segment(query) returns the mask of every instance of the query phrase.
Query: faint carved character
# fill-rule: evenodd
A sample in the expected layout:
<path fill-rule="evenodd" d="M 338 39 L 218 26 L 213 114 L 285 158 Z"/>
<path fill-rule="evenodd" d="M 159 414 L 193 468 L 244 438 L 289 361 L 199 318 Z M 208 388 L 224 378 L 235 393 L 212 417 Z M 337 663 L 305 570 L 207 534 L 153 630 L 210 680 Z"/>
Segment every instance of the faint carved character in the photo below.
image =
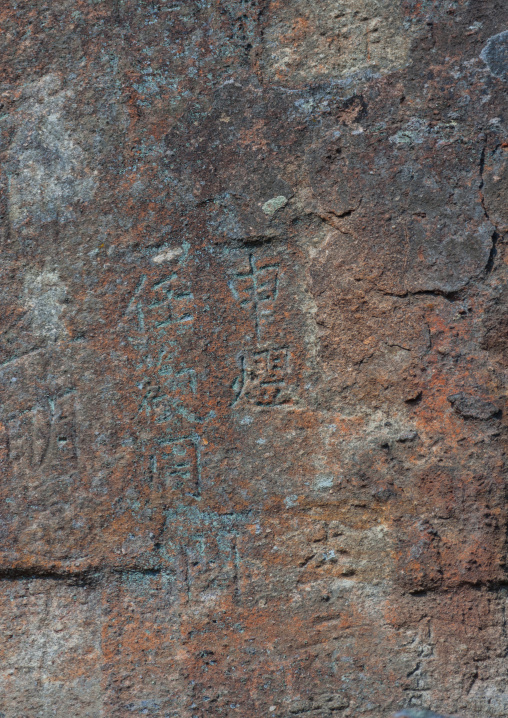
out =
<path fill-rule="evenodd" d="M 181 285 L 177 280 L 177 275 L 174 274 L 169 277 L 156 283 L 152 288 L 152 294 L 154 298 L 148 305 L 150 312 L 150 320 L 156 329 L 163 329 L 171 325 L 192 323 L 194 319 L 193 315 L 191 311 L 192 307 L 193 294 Z"/>
<path fill-rule="evenodd" d="M 171 493 L 175 491 L 179 494 L 196 496 L 200 495 L 201 470 L 199 448 L 196 441 L 189 436 L 171 441 L 164 445 L 158 453 L 152 457 L 152 472 L 161 479 L 166 490 Z"/>
<path fill-rule="evenodd" d="M 151 334 L 152 330 L 161 330 L 173 325 L 191 324 L 194 319 L 192 308 L 193 293 L 180 282 L 177 274 L 173 273 L 152 285 L 149 291 L 146 290 L 147 280 L 146 274 L 142 276 L 126 309 L 125 316 L 130 320 L 134 321 L 133 329 L 136 334 L 145 336 Z M 140 337 L 131 337 L 131 341 L 138 339 Z"/>
<path fill-rule="evenodd" d="M 77 459 L 76 444 L 76 429 L 74 399 L 74 392 L 72 391 L 62 396 L 50 398 L 46 406 L 37 406 L 24 412 L 16 419 L 10 422 L 8 427 L 9 435 L 9 456 L 15 472 L 24 472 L 41 470 L 46 471 L 59 471 L 63 473 L 73 468 L 76 464 Z"/>
<path fill-rule="evenodd" d="M 216 535 L 197 536 L 180 547 L 180 553 L 182 568 L 182 576 L 188 598 L 192 599 L 203 593 L 212 591 L 215 596 L 217 592 L 231 594 L 237 601 L 240 597 L 240 582 L 241 560 L 238 548 L 238 538 L 235 533 L 219 530 Z"/>
<path fill-rule="evenodd" d="M 241 374 L 234 382 L 233 389 L 235 395 L 233 405 L 237 404 L 243 397 L 261 406 L 276 406 L 291 403 L 287 383 L 290 372 L 290 353 L 287 347 L 263 350 L 240 356 L 240 362 Z"/>
<path fill-rule="evenodd" d="M 157 367 L 157 371 L 161 378 L 159 383 L 155 385 L 147 384 L 138 413 L 145 413 L 147 417 L 151 417 L 156 424 L 168 423 L 174 420 L 177 415 L 184 415 L 189 419 L 194 415 L 184 407 L 187 399 L 197 394 L 197 378 L 195 370 L 187 368 L 175 370 L 171 363 L 172 355 L 161 352 Z"/>
<path fill-rule="evenodd" d="M 246 308 L 252 315 L 255 324 L 256 338 L 260 337 L 267 319 L 273 312 L 274 304 L 278 295 L 279 273 L 279 264 L 272 260 L 258 260 L 250 253 L 246 266 L 235 274 L 231 287 L 233 294 L 242 307 Z"/>
<path fill-rule="evenodd" d="M 148 386 L 143 396 L 138 413 L 145 413 L 147 417 L 151 417 L 156 424 L 168 423 L 174 419 L 175 415 L 175 403 L 174 399 L 163 392 L 159 386 Z"/>
<path fill-rule="evenodd" d="M 165 346 L 160 350 L 156 368 L 157 368 L 157 373 L 162 377 L 168 377 L 174 375 L 174 363 L 176 352 L 170 347 Z"/>
<path fill-rule="evenodd" d="M 145 319 L 143 305 L 144 305 L 143 296 L 143 291 L 147 281 L 147 277 L 143 275 L 135 289 L 132 297 L 125 312 L 125 317 L 129 320 L 133 320 L 133 324 L 132 328 L 134 332 L 141 334 L 145 334 Z M 135 337 L 129 337 L 130 341 L 135 341 Z"/>
<path fill-rule="evenodd" d="M 286 384 L 286 379 L 289 372 L 289 353 L 287 348 L 273 349 L 255 353 L 253 359 L 253 366 L 251 370 L 252 383 L 258 387 L 257 396 L 257 402 L 265 405 L 276 404 Z"/>
<path fill-rule="evenodd" d="M 240 355 L 238 359 L 239 366 L 240 372 L 239 376 L 235 379 L 233 383 L 232 388 L 234 394 L 234 398 L 232 402 L 232 406 L 235 406 L 241 399 L 245 394 L 247 382 L 246 359 L 245 355 Z"/>
<path fill-rule="evenodd" d="M 188 401 L 197 394 L 197 375 L 195 370 L 182 365 L 177 359 L 179 352 L 179 336 L 193 324 L 193 296 L 188 284 L 182 281 L 175 270 L 154 281 L 143 274 L 135 288 L 124 315 L 129 331 L 129 340 L 139 353 L 135 370 L 144 374 L 142 381 L 137 387 L 143 391 L 139 406 L 138 414 L 145 414 L 153 424 L 171 425 L 172 431 L 179 433 L 184 422 L 195 423 L 199 420 L 192 411 Z M 155 263 L 170 262 L 180 265 L 187 255 L 184 248 L 165 250 L 152 258 Z"/>
<path fill-rule="evenodd" d="M 157 372 L 161 378 L 167 391 L 175 392 L 178 394 L 186 394 L 190 393 L 195 395 L 197 391 L 197 376 L 195 370 L 186 367 L 176 370 L 173 363 L 175 357 L 175 353 L 166 347 L 160 352 L 157 364 Z"/>
<path fill-rule="evenodd" d="M 195 370 L 186 368 L 175 373 L 172 382 L 173 389 L 185 394 L 190 393 L 195 395 L 197 390 L 197 382 Z"/>

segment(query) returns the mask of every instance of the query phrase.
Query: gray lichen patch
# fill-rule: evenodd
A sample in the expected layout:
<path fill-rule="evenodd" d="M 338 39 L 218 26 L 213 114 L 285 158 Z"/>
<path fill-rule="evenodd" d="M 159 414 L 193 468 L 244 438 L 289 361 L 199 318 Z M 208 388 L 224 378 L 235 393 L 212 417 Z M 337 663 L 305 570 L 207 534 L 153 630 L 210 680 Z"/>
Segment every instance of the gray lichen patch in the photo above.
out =
<path fill-rule="evenodd" d="M 94 174 L 86 165 L 85 155 L 78 142 L 77 132 L 71 130 L 65 118 L 64 106 L 70 93 L 61 89 L 60 79 L 56 75 L 50 74 L 24 87 L 18 111 L 11 119 L 15 128 L 12 142 L 9 150 L 7 168 L 9 176 L 8 188 L 10 221 L 15 227 L 30 218 L 40 223 L 56 220 L 57 216 L 64 217 L 70 212 L 70 205 L 78 201 L 87 201 L 93 197 L 96 185 Z"/>
<path fill-rule="evenodd" d="M 165 248 L 152 258 L 152 261 L 156 264 L 160 264 L 173 261 L 180 258 L 184 251 L 182 247 Z"/>
<path fill-rule="evenodd" d="M 31 271 L 26 274 L 24 285 L 24 306 L 29 311 L 30 321 L 30 329 L 34 336 L 41 338 L 49 343 L 58 341 L 66 329 L 60 317 L 63 310 L 63 302 L 66 296 L 66 289 L 56 272 L 46 269 L 39 273 Z"/>
<path fill-rule="evenodd" d="M 282 195 L 272 198 L 263 204 L 262 209 L 265 214 L 270 217 L 274 215 L 277 211 L 287 205 L 288 201 L 286 197 Z"/>
<path fill-rule="evenodd" d="M 491 37 L 488 41 L 480 56 L 482 60 L 486 63 L 492 75 L 504 81 L 508 81 L 508 31 L 505 31 Z"/>
<path fill-rule="evenodd" d="M 263 64 L 266 76 L 288 84 L 305 82 L 319 78 L 331 78 L 340 79 L 349 75 L 367 70 L 382 72 L 402 67 L 407 62 L 411 36 L 405 25 L 400 5 L 386 0 L 343 0 L 339 2 L 333 0 L 317 3 L 309 3 L 302 0 L 291 0 L 285 3 L 271 2 L 268 24 L 264 32 Z"/>
<path fill-rule="evenodd" d="M 508 148 L 501 146 L 486 154 L 483 175 L 483 185 L 482 190 L 484 198 L 485 207 L 489 217 L 496 227 L 498 232 L 503 233 L 508 232 Z"/>

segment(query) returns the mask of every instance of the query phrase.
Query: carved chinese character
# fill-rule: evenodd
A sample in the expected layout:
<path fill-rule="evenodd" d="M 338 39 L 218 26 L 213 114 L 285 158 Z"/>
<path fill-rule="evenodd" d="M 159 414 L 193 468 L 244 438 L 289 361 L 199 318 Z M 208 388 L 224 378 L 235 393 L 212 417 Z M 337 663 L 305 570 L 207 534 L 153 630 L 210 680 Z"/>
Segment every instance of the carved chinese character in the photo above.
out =
<path fill-rule="evenodd" d="M 193 294 L 186 285 L 181 282 L 177 274 L 174 273 L 156 282 L 148 289 L 146 275 L 142 277 L 126 310 L 125 316 L 133 322 L 133 330 L 135 334 L 146 336 L 174 325 L 189 325 L 194 321 L 193 310 Z M 132 341 L 138 337 L 131 337 Z"/>
<path fill-rule="evenodd" d="M 17 419 L 10 422 L 8 427 L 9 437 L 9 452 L 10 460 L 16 472 L 27 472 L 40 470 L 46 472 L 53 472 L 57 471 L 63 473 L 74 468 L 76 464 L 76 429 L 74 403 L 74 392 L 70 391 L 65 395 L 48 399 L 47 404 L 34 407 L 20 415 Z"/>
<path fill-rule="evenodd" d="M 246 266 L 236 274 L 231 286 L 234 295 L 242 307 L 246 308 L 252 315 L 255 324 L 256 338 L 260 337 L 267 319 L 273 312 L 273 306 L 278 296 L 279 264 L 271 260 L 258 260 L 250 253 Z"/>
<path fill-rule="evenodd" d="M 263 350 L 240 356 L 240 363 L 241 373 L 232 387 L 235 394 L 233 405 L 237 404 L 243 397 L 260 406 L 276 406 L 291 403 L 291 399 L 287 384 L 287 380 L 290 373 L 289 350 L 285 347 Z"/>
<path fill-rule="evenodd" d="M 165 445 L 152 458 L 152 473 L 161 480 L 165 489 L 168 494 L 200 496 L 200 476 L 201 472 L 199 450 L 196 442 L 191 437 L 187 437 L 169 442 Z"/>
<path fill-rule="evenodd" d="M 183 324 L 189 324 L 193 322 L 194 318 L 192 311 L 192 306 L 193 294 L 179 282 L 177 275 L 174 274 L 169 277 L 156 283 L 152 288 L 151 293 L 151 300 L 148 306 L 148 317 L 153 326 L 158 330 L 163 329 L 172 325 Z"/>

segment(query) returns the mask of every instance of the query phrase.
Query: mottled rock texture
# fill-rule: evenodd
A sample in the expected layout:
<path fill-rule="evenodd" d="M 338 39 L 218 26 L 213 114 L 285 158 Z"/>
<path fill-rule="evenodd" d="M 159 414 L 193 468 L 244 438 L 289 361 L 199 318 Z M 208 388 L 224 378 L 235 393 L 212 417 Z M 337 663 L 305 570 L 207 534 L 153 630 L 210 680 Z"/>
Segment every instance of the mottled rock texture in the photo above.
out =
<path fill-rule="evenodd" d="M 0 717 L 5 718 L 206 718 L 336 718 L 441 715 L 508 718 L 506 399 L 508 340 L 508 4 L 503 0 L 3 0 L 0 4 L 0 388 Z"/>

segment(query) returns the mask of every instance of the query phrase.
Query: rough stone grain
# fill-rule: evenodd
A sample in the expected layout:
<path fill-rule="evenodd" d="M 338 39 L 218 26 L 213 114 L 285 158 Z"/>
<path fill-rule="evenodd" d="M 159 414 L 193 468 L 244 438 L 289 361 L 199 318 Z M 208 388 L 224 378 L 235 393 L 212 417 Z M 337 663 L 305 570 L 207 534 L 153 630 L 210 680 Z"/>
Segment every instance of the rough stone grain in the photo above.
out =
<path fill-rule="evenodd" d="M 506 395 L 508 356 L 508 95 L 508 6 L 504 0 L 185 0 L 4 0 L 0 5 L 0 386 L 0 718 L 91 717 L 387 718 L 391 715 L 508 718 Z"/>

